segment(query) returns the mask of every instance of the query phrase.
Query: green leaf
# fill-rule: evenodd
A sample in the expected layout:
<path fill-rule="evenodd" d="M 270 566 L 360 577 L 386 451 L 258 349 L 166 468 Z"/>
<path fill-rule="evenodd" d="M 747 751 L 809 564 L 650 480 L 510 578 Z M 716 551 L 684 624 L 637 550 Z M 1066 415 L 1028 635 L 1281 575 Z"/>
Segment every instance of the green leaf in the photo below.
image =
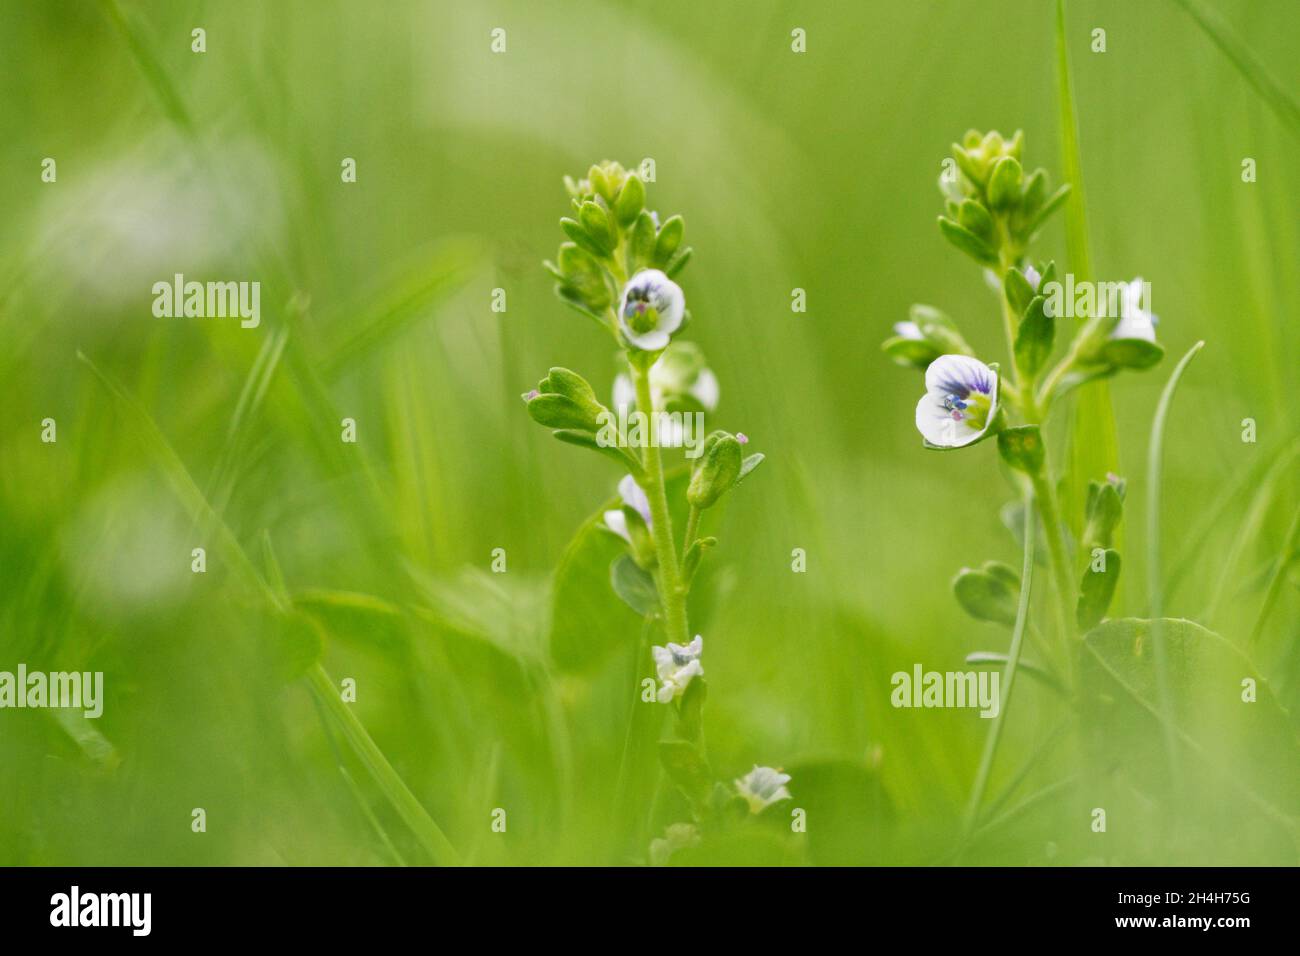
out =
<path fill-rule="evenodd" d="M 623 540 L 602 530 L 604 511 L 622 503 L 612 499 L 581 526 L 562 557 L 556 570 L 548 641 L 551 655 L 560 669 L 569 672 L 591 672 L 617 651 L 633 649 L 643 618 L 614 596 L 610 587 L 610 567 L 616 558 L 626 554 Z"/>
<path fill-rule="evenodd" d="M 1031 221 L 1027 231 L 1030 237 L 1037 233 L 1051 216 L 1065 203 L 1072 190 L 1071 183 L 1065 183 L 1058 188 L 1039 208 Z"/>
<path fill-rule="evenodd" d="M 764 453 L 755 453 L 744 458 L 741 464 L 741 468 L 733 486 L 738 485 L 766 459 Z"/>
<path fill-rule="evenodd" d="M 638 477 L 642 474 L 641 465 L 627 449 L 617 446 L 600 444 L 595 434 L 589 431 L 574 429 L 560 429 L 552 432 L 552 436 L 563 442 L 579 447 L 587 448 L 603 455 L 616 463 L 623 469 Z"/>
<path fill-rule="evenodd" d="M 983 265 L 995 265 L 999 260 L 993 248 L 969 230 L 948 218 L 941 216 L 937 219 L 940 231 L 950 243 Z"/>
<path fill-rule="evenodd" d="M 1164 354 L 1164 349 L 1158 343 L 1141 339 L 1112 339 L 1103 346 L 1100 353 L 1101 360 L 1107 364 L 1122 368 L 1145 370 L 1158 364 Z"/>
<path fill-rule="evenodd" d="M 606 254 L 605 250 L 587 231 L 578 221 L 567 217 L 560 220 L 560 225 L 567 237 L 579 247 L 598 258 L 604 258 Z"/>
<path fill-rule="evenodd" d="M 674 215 L 664 222 L 658 231 L 653 254 L 653 261 L 658 267 L 662 268 L 667 265 L 680 244 L 684 231 L 684 221 L 680 215 Z"/>
<path fill-rule="evenodd" d="M 1021 658 L 1017 663 L 1018 670 L 1023 672 L 1034 678 L 1044 685 L 1058 692 L 1063 692 L 1064 688 L 1060 682 L 1051 672 L 1035 663 Z M 1005 666 L 1009 658 L 1006 653 L 987 651 L 977 651 L 966 655 L 965 663 L 977 666 Z"/>
<path fill-rule="evenodd" d="M 674 704 L 678 712 L 678 732 L 685 740 L 700 741 L 702 726 L 702 710 L 707 697 L 707 683 L 701 676 L 691 680 L 683 694 Z"/>
<path fill-rule="evenodd" d="M 990 241 L 994 235 L 994 223 L 988 211 L 979 201 L 972 198 L 966 198 L 958 208 L 958 221 L 960 225 L 986 242 Z"/>
<path fill-rule="evenodd" d="M 1003 429 L 998 435 L 998 446 L 1001 456 L 1008 465 L 1015 469 L 1031 475 L 1038 474 L 1042 469 L 1045 456 L 1045 450 L 1040 430 L 1038 425 L 1023 425 Z"/>
<path fill-rule="evenodd" d="M 989 178 L 988 193 L 990 204 L 994 209 L 1006 209 L 1018 202 L 1021 195 L 1022 168 L 1019 162 L 1012 156 L 1004 156 L 995 163 Z"/>
<path fill-rule="evenodd" d="M 685 247 L 678 250 L 672 257 L 664 267 L 665 274 L 671 279 L 681 272 L 689 262 L 693 254 L 693 247 Z"/>
<path fill-rule="evenodd" d="M 642 211 L 638 216 L 632 231 L 628 249 L 631 260 L 628 266 L 629 272 L 633 273 L 651 265 L 653 260 L 656 237 L 656 231 L 653 220 L 648 212 Z"/>
<path fill-rule="evenodd" d="M 1120 553 L 1112 549 L 1104 549 L 1102 555 L 1091 558 L 1082 579 L 1076 613 L 1079 631 L 1088 631 L 1099 623 L 1108 611 L 1120 577 L 1121 563 Z"/>
<path fill-rule="evenodd" d="M 1015 623 L 1019 588 L 1019 579 L 1013 569 L 995 562 L 989 562 L 979 570 L 967 568 L 960 570 L 952 582 L 953 593 L 961 607 L 973 618 L 1010 626 Z"/>
<path fill-rule="evenodd" d="M 697 571 L 704 554 L 717 545 L 717 538 L 710 536 L 696 540 L 691 544 L 683 558 L 683 581 L 689 584 Z"/>
<path fill-rule="evenodd" d="M 579 221 L 583 229 L 597 247 L 603 257 L 614 250 L 615 240 L 614 226 L 604 208 L 591 200 L 583 203 L 579 211 Z"/>
<path fill-rule="evenodd" d="M 629 174 L 614 204 L 614 215 L 619 224 L 625 227 L 633 223 L 643 209 L 645 201 L 645 187 L 639 177 L 634 174 Z"/>
<path fill-rule="evenodd" d="M 1006 270 L 1003 283 L 1006 296 L 1016 316 L 1023 316 L 1027 307 L 1037 294 L 1022 271 L 1017 268 L 1013 267 Z"/>
<path fill-rule="evenodd" d="M 644 616 L 652 616 L 660 612 L 659 596 L 654 580 L 650 574 L 639 566 L 629 554 L 621 554 L 610 564 L 610 580 L 615 594 L 629 607 L 638 614 Z"/>
<path fill-rule="evenodd" d="M 1236 790 L 1269 815 L 1290 821 L 1290 815 L 1278 809 L 1300 806 L 1300 776 L 1294 772 L 1300 761 L 1294 727 L 1276 700 L 1267 681 L 1252 662 L 1225 638 L 1189 620 L 1161 619 L 1171 701 L 1167 714 L 1161 703 L 1155 662 L 1153 620 L 1126 618 L 1105 621 L 1085 635 L 1081 672 L 1084 688 L 1085 725 L 1092 733 L 1091 745 L 1104 755 L 1105 763 L 1152 787 L 1166 784 L 1166 765 L 1161 754 L 1163 729 L 1167 728 L 1175 741 L 1198 759 L 1198 770 L 1207 773 L 1199 788 L 1212 783 Z M 1243 680 L 1255 682 L 1255 701 L 1243 701 Z"/>
<path fill-rule="evenodd" d="M 1041 369 L 1051 354 L 1054 342 L 1055 322 L 1045 311 L 1045 296 L 1035 296 L 1029 303 L 1018 331 L 1014 345 L 1017 364 L 1023 373 L 1032 379 Z"/>

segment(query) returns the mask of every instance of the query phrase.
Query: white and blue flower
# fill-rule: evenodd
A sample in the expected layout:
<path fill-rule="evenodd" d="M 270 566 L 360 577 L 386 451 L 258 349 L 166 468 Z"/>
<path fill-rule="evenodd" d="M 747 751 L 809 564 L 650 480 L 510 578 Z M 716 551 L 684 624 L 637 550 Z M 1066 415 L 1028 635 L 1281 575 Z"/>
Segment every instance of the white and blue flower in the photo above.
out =
<path fill-rule="evenodd" d="M 700 660 L 702 653 L 702 637 L 698 634 L 688 645 L 681 645 L 669 642 L 666 647 L 656 646 L 650 648 L 660 683 L 656 697 L 659 703 L 667 703 L 684 692 L 694 677 L 703 677 L 703 669 Z"/>
<path fill-rule="evenodd" d="M 916 426 L 928 444 L 939 448 L 954 448 L 966 446 L 986 436 L 997 415 L 999 382 L 996 370 L 972 357 L 958 354 L 948 354 L 935 359 L 925 372 L 926 393 L 917 404 L 915 416 Z"/>
<path fill-rule="evenodd" d="M 1139 276 L 1125 285 L 1121 295 L 1120 317 L 1109 337 L 1114 340 L 1137 339 L 1153 343 L 1156 341 L 1155 328 L 1159 318 L 1149 310 L 1149 296 L 1146 292 L 1146 285 Z"/>
<path fill-rule="evenodd" d="M 619 481 L 618 490 L 624 504 L 633 508 L 643 519 L 647 528 L 652 529 L 653 525 L 648 497 L 632 475 L 629 474 Z M 627 517 L 622 510 L 610 510 L 603 513 L 605 527 L 629 543 L 633 543 L 627 524 Z"/>
<path fill-rule="evenodd" d="M 619 329 L 630 346 L 645 351 L 656 351 L 666 348 L 672 336 L 682 324 L 685 312 L 684 295 L 680 287 L 657 268 L 639 271 L 627 284 L 623 291 L 618 314 Z"/>
<path fill-rule="evenodd" d="M 752 771 L 744 777 L 737 779 L 735 785 L 739 794 L 748 803 L 751 813 L 757 814 L 771 804 L 793 797 L 785 785 L 791 781 L 791 776 L 773 768 L 755 765 Z"/>

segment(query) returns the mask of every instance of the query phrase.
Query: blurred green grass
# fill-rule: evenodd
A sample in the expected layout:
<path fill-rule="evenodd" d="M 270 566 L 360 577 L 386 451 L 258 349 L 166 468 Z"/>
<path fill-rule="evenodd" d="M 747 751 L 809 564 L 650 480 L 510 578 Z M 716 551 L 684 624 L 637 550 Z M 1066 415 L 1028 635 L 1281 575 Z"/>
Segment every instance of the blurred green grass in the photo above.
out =
<path fill-rule="evenodd" d="M 97 726 L 120 760 L 97 763 L 45 712 L 0 712 L 0 863 L 423 863 L 419 848 L 319 718 L 303 683 L 278 680 L 278 625 L 228 553 L 197 527 L 79 350 L 135 397 L 261 574 L 265 537 L 291 594 L 315 594 L 331 675 L 358 680 L 357 713 L 408 785 L 468 859 L 482 863 L 610 863 L 641 857 L 651 832 L 618 789 L 640 633 L 594 674 L 558 673 L 545 653 L 548 580 L 578 526 L 613 492 L 618 473 L 552 441 L 523 414 L 517 398 L 551 364 L 578 368 L 604 391 L 615 374 L 608 342 L 554 299 L 540 263 L 557 245 L 563 176 L 601 158 L 657 160 L 652 207 L 685 215 L 696 259 L 682 277 L 699 341 L 723 385 L 718 423 L 747 433 L 769 460 L 715 522 L 722 542 L 690 613 L 709 645 L 709 751 L 726 780 L 759 763 L 792 768 L 827 759 L 879 766 L 881 842 L 863 862 L 940 861 L 950 849 L 987 727 L 968 713 L 889 709 L 888 674 L 919 661 L 939 669 L 1006 642 L 996 627 L 968 622 L 948 595 L 951 575 L 988 558 L 1019 561 L 996 507 L 1012 496 L 985 447 L 963 455 L 924 455 L 912 423 L 918 380 L 885 362 L 877 345 L 914 300 L 949 310 L 981 352 L 1001 354 L 995 307 L 979 276 L 937 236 L 935 173 L 948 144 L 969 127 L 1025 128 L 1030 156 L 1059 179 L 1050 4 L 1024 2 L 812 3 L 390 3 L 381 16 L 362 3 L 119 3 L 193 127 L 178 126 L 100 4 L 7 4 L 0 14 L 0 167 L 5 171 L 0 369 L 6 400 L 0 428 L 0 664 L 104 670 L 109 702 Z M 1200 515 L 1237 479 L 1294 442 L 1300 230 L 1295 137 L 1175 3 L 1070 2 L 1068 19 L 1096 273 L 1150 279 L 1169 356 L 1208 340 L 1182 386 L 1166 438 L 1164 554 L 1174 564 Z M 1101 851 L 1076 832 L 1074 804 L 1053 795 L 970 851 L 975 862 L 1291 862 L 1295 851 L 1267 822 L 1232 815 L 1236 791 L 1209 775 L 1193 808 L 1148 807 L 1173 833 L 1116 827 Z M 1240 641 L 1250 629 L 1298 499 L 1293 466 L 1259 500 L 1256 535 L 1240 537 L 1255 485 L 1234 496 L 1192 553 L 1185 585 L 1165 602 L 1169 615 L 1199 617 L 1225 575 L 1213 627 Z M 150 285 L 173 274 L 262 281 L 263 325 L 152 317 Z M 1296 9 L 1283 0 L 1214 5 L 1288 90 L 1300 88 Z M 1170 360 L 1154 374 L 1119 379 L 1113 388 L 1124 476 L 1142 488 L 1146 437 Z M 996 794 L 1053 729 L 1059 707 L 1024 680 L 990 789 Z M 1256 650 L 1276 694 L 1295 711 L 1300 672 L 1293 577 Z M 1142 547 L 1125 554 L 1124 614 L 1145 611 Z M 1026 796 L 1059 778 L 1048 760 L 1019 791 Z M 1125 514 L 1130 542 L 1146 527 L 1139 493 Z M 707 862 L 762 859 L 757 849 L 720 848 Z M 188 573 L 190 548 L 208 546 L 209 573 Z M 357 419 L 358 445 L 337 442 L 341 417 Z M 809 53 L 789 53 L 789 29 L 807 29 Z M 508 54 L 489 53 L 489 30 L 507 28 Z M 208 809 L 208 833 L 190 833 L 190 808 Z M 58 444 L 38 442 L 42 418 L 58 420 Z M 645 761 L 629 770 L 641 791 L 656 785 Z M 358 183 L 339 183 L 342 157 L 357 158 Z M 505 837 L 488 830 L 496 806 L 511 814 Z M 496 547 L 507 551 L 508 575 L 486 573 Z M 791 288 L 808 290 L 808 313 L 789 312 Z M 207 29 L 208 53 L 189 52 L 192 27 Z M 58 183 L 39 181 L 42 157 L 57 158 Z M 1107 29 L 1107 53 L 1088 52 L 1093 26 Z M 793 547 L 808 550 L 808 573 L 790 574 Z M 1258 159 L 1259 182 L 1240 182 L 1244 156 Z M 1244 417 L 1258 421 L 1258 444 L 1239 440 Z M 496 286 L 508 290 L 507 313 L 488 309 Z M 1059 223 L 1043 247 L 1065 255 Z"/>

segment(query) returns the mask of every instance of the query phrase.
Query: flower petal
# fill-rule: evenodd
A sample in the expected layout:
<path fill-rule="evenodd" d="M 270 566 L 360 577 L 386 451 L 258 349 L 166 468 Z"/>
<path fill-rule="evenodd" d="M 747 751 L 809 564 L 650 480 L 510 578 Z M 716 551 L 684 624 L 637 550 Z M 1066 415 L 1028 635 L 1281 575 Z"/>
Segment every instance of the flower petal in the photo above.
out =
<path fill-rule="evenodd" d="M 946 354 L 935 359 L 926 370 L 925 379 L 926 390 L 931 392 L 954 393 L 963 396 L 973 390 L 992 396 L 997 374 L 982 362 L 970 356 L 955 354 Z"/>

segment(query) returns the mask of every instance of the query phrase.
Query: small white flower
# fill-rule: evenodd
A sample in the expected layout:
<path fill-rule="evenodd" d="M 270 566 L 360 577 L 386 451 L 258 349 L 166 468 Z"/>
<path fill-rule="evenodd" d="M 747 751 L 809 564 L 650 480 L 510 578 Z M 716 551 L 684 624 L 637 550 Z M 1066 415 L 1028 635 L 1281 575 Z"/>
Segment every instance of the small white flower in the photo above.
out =
<path fill-rule="evenodd" d="M 662 866 L 666 864 L 673 853 L 678 850 L 699 845 L 701 838 L 695 826 L 689 823 L 676 823 L 666 827 L 664 838 L 657 838 L 651 841 L 649 852 L 651 865 Z"/>
<path fill-rule="evenodd" d="M 1032 289 L 1037 293 L 1041 282 L 1041 276 L 1035 268 L 1031 265 L 1027 265 L 1023 270 L 1023 274 Z"/>
<path fill-rule="evenodd" d="M 1111 339 L 1139 339 L 1155 343 L 1155 326 L 1159 318 L 1143 306 L 1145 284 L 1139 276 L 1123 288 L 1119 321 L 1111 332 Z"/>
<path fill-rule="evenodd" d="M 894 324 L 893 328 L 896 335 L 902 338 L 916 340 L 923 340 L 925 336 L 917 323 L 913 321 L 902 321 Z"/>
<path fill-rule="evenodd" d="M 619 326 L 624 337 L 633 347 L 646 351 L 657 351 L 668 346 L 672 334 L 680 327 L 684 317 L 684 295 L 680 287 L 659 270 L 649 269 L 638 272 L 624 288 L 619 310 Z"/>
<path fill-rule="evenodd" d="M 704 675 L 700 659 L 702 652 L 702 637 L 697 635 L 688 645 L 681 645 L 669 642 L 666 647 L 655 646 L 651 648 L 653 658 L 661 685 L 657 691 L 657 700 L 661 703 L 669 703 L 674 697 L 684 692 L 692 679 Z"/>
<path fill-rule="evenodd" d="M 792 780 L 791 776 L 772 768 L 755 766 L 752 771 L 744 777 L 737 779 L 735 783 L 738 793 L 748 802 L 751 813 L 759 813 L 768 806 L 781 800 L 788 799 L 792 796 L 785 785 Z"/>
<path fill-rule="evenodd" d="M 917 404 L 915 416 L 916 426 L 926 440 L 933 445 L 950 448 L 968 445 L 984 435 L 994 418 L 997 408 L 998 376 L 994 370 L 973 357 L 956 354 L 942 355 L 929 365 L 925 375 L 926 393 Z"/>
<path fill-rule="evenodd" d="M 648 498 L 643 490 L 637 483 L 632 475 L 628 473 L 619 483 L 618 490 L 624 504 L 632 506 L 643 518 L 648 528 L 652 527 L 652 521 Z M 603 518 L 605 526 L 631 544 L 631 540 L 627 525 L 627 518 L 620 508 L 604 512 Z"/>

